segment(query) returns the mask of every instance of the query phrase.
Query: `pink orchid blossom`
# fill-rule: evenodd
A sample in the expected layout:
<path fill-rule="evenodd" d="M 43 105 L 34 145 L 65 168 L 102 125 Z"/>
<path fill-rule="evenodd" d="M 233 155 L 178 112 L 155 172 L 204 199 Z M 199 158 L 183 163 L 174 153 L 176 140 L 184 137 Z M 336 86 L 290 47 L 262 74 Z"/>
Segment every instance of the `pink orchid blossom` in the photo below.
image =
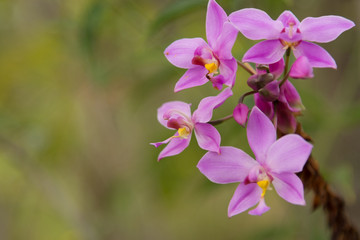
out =
<path fill-rule="evenodd" d="M 200 148 L 218 153 L 220 153 L 220 144 L 221 138 L 219 133 L 214 126 L 208 123 L 212 117 L 213 110 L 223 104 L 223 103 L 228 97 L 232 96 L 232 92 L 230 88 L 226 88 L 225 90 L 216 96 L 207 97 L 201 100 L 198 107 L 191 116 L 190 104 L 179 101 L 168 102 L 162 105 L 158 110 L 158 121 L 167 128 L 172 129 L 176 129 L 177 131 L 174 136 L 171 137 L 162 142 L 150 143 L 156 147 L 157 147 L 163 144 L 168 144 L 159 155 L 158 160 L 160 160 L 165 157 L 176 155 L 182 152 L 190 143 L 192 132 L 195 131 L 195 135 Z"/>
<path fill-rule="evenodd" d="M 228 20 L 226 12 L 213 0 L 209 0 L 206 21 L 206 32 L 208 43 L 201 38 L 186 38 L 175 41 L 171 45 L 167 47 L 164 53 L 169 62 L 180 68 L 188 69 L 184 75 L 179 80 L 176 84 L 174 91 L 177 92 L 189 88 L 202 85 L 210 80 L 215 88 L 221 90 L 223 84 L 232 87 L 234 86 L 237 68 L 237 63 L 235 59 L 232 55 L 231 51 L 236 39 L 238 31 L 232 25 Z"/>
<path fill-rule="evenodd" d="M 271 19 L 268 14 L 261 10 L 252 8 L 246 8 L 230 14 L 229 19 L 240 32 L 246 37 L 252 40 L 257 40 L 266 39 L 266 40 L 256 44 L 246 52 L 243 58 L 243 62 L 253 62 L 263 64 L 270 64 L 280 60 L 288 48 L 292 49 L 296 58 L 303 56 L 307 57 L 312 67 L 324 68 L 325 67 L 336 68 L 336 63 L 329 53 L 321 47 L 311 42 L 315 42 L 326 43 L 334 40 L 343 32 L 355 26 L 353 22 L 341 16 L 324 16 L 315 18 L 311 17 L 306 18 L 300 22 L 291 11 L 285 11 L 275 20 Z"/>
<path fill-rule="evenodd" d="M 252 215 L 261 215 L 270 209 L 266 204 L 264 198 L 267 191 L 271 189 L 269 184 L 272 184 L 280 197 L 293 204 L 300 205 L 305 205 L 304 194 L 304 188 L 302 183 L 295 173 L 302 171 L 303 167 L 307 160 L 312 150 L 312 145 L 296 134 L 290 134 L 276 140 L 276 129 L 268 118 L 256 107 L 254 107 L 249 118 L 247 128 L 247 137 L 251 148 L 255 155 L 256 161 L 243 151 L 234 147 L 221 147 L 221 154 L 210 152 L 206 153 L 199 162 L 197 166 L 202 174 L 204 174 L 210 181 L 221 184 L 240 182 L 230 202 L 228 209 L 228 216 L 231 217 L 245 211 L 258 203 L 257 207 L 248 212 Z"/>

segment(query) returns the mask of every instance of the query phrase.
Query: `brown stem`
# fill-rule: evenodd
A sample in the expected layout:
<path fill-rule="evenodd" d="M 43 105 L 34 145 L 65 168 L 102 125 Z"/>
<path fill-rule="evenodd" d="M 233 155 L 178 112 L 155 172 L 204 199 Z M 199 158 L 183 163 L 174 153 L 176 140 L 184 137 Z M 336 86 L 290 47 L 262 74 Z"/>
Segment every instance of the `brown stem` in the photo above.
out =
<path fill-rule="evenodd" d="M 237 64 L 243 68 L 245 70 L 251 75 L 255 75 L 256 73 L 256 71 L 252 68 L 250 64 L 246 63 L 242 63 L 241 61 L 237 60 Z"/>
<path fill-rule="evenodd" d="M 320 173 L 318 164 L 311 154 L 302 171 L 298 175 L 301 179 L 304 185 L 304 189 L 311 190 L 314 192 L 313 206 L 313 210 L 317 209 L 321 205 L 327 217 L 328 224 L 331 229 L 332 233 L 331 240 L 358 240 L 360 239 L 358 231 L 348 218 L 345 212 L 345 203 L 343 199 L 334 192 L 332 190 L 329 185 L 325 180 Z M 307 141 L 311 142 L 312 141 L 311 137 L 304 132 L 302 128 L 300 123 L 298 123 L 296 133 L 301 136 Z"/>
<path fill-rule="evenodd" d="M 217 125 L 227 120 L 232 118 L 233 117 L 232 113 L 231 115 L 229 115 L 223 118 L 216 120 L 215 120 L 208 122 L 210 124 L 214 126 L 215 125 Z"/>

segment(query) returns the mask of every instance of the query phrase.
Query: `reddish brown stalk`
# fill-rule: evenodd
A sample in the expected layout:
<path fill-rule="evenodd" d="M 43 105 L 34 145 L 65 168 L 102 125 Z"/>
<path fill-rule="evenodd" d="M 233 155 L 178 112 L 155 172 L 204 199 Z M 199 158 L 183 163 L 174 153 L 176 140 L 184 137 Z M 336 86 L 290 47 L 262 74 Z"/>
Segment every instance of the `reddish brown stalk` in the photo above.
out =
<path fill-rule="evenodd" d="M 321 206 L 326 214 L 328 225 L 331 228 L 332 234 L 331 240 L 358 240 L 360 239 L 358 231 L 348 218 L 345 212 L 345 204 L 344 200 L 331 189 L 329 185 L 321 175 L 319 169 L 317 161 L 316 161 L 311 154 L 302 171 L 298 175 L 301 179 L 304 185 L 305 190 L 310 190 L 314 192 L 314 197 L 312 205 L 314 210 Z M 304 132 L 302 128 L 300 123 L 298 123 L 296 133 L 301 136 L 307 141 L 312 142 L 311 137 Z"/>

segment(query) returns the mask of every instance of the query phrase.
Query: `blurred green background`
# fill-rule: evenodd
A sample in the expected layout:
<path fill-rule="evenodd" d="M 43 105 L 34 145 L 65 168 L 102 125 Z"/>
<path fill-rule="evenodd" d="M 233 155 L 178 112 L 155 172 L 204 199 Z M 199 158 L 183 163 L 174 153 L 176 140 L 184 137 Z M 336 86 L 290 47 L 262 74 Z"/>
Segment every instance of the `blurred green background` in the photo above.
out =
<path fill-rule="evenodd" d="M 173 87 L 184 71 L 173 66 L 163 56 L 164 49 L 173 41 L 187 37 L 204 37 L 207 0 L 0 0 L 0 240 L 50 240 L 184 239 L 329 239 L 330 233 L 326 226 L 324 215 L 321 209 L 311 213 L 311 193 L 307 194 L 307 207 L 290 205 L 272 192 L 268 196 L 267 204 L 273 209 L 261 217 L 250 216 L 245 213 L 228 219 L 227 206 L 237 184 L 219 185 L 209 182 L 196 168 L 197 162 L 205 152 L 198 148 L 195 139 L 182 154 L 156 161 L 160 149 L 156 149 L 148 143 L 164 140 L 174 133 L 157 123 L 156 110 L 165 101 L 178 100 L 193 103 L 193 111 L 201 98 L 218 93 L 208 84 L 174 94 Z M 290 9 L 300 20 L 308 16 L 341 15 L 354 21 L 357 26 L 341 35 L 336 41 L 322 45 L 332 54 L 338 65 L 338 70 L 315 69 L 315 79 L 293 81 L 300 93 L 307 109 L 299 119 L 315 142 L 314 155 L 320 163 L 321 171 L 336 191 L 344 197 L 350 218 L 360 228 L 359 174 L 360 170 L 360 109 L 359 38 L 360 2 L 356 0 L 331 1 L 293 0 L 217 0 L 228 13 L 246 7 L 254 7 L 266 10 L 273 19 L 286 9 Z M 222 139 L 222 145 L 232 145 L 249 151 L 244 130 L 232 120 L 218 126 Z M 249 90 L 245 85 L 248 73 L 239 70 L 233 97 L 215 112 L 215 119 L 231 113 L 240 94 Z M 232 53 L 239 59 L 253 43 L 240 35 Z"/>

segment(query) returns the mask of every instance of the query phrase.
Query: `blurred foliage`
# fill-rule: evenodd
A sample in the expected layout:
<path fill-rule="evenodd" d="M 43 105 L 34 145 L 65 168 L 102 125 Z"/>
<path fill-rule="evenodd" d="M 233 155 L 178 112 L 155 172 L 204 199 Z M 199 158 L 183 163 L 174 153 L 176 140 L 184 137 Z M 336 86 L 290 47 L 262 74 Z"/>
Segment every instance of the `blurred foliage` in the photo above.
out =
<path fill-rule="evenodd" d="M 328 239 L 329 234 L 321 210 L 311 213 L 311 208 L 295 206 L 287 203 L 274 194 L 269 194 L 268 203 L 273 209 L 260 218 L 244 214 L 228 219 L 226 215 L 228 203 L 237 185 L 217 185 L 210 182 L 197 171 L 196 163 L 205 152 L 198 148 L 195 140 L 182 154 L 156 162 L 159 151 L 148 144 L 167 138 L 172 133 L 156 122 L 156 108 L 166 101 L 179 100 L 191 103 L 194 110 L 203 97 L 217 94 L 210 84 L 173 94 L 175 81 L 185 72 L 167 63 L 162 51 L 176 39 L 188 37 L 205 37 L 205 18 L 207 1 L 155 0 L 148 1 L 114 0 L 15 0 L 1 0 L 0 5 L 0 181 L 0 239 L 23 240 L 168 239 Z M 334 188 L 345 197 L 349 207 L 348 211 L 354 222 L 360 223 L 359 184 L 355 184 L 359 176 L 360 97 L 359 93 L 359 31 L 356 27 L 325 47 L 337 61 L 339 70 L 315 69 L 316 78 L 308 81 L 294 81 L 307 108 L 300 120 L 315 142 L 314 154 L 320 162 L 322 171 Z M 328 14 L 341 15 L 356 21 L 359 26 L 358 0 L 333 1 L 253 0 L 218 0 L 228 13 L 246 7 L 262 8 L 275 18 L 285 9 L 290 9 L 301 19 L 308 16 L 319 16 Z M 244 130 L 232 120 L 217 127 L 222 135 L 222 144 L 240 147 L 249 152 Z M 227 115 L 236 103 L 236 96 L 246 91 L 246 73 L 239 70 L 234 96 L 215 112 L 215 118 Z M 240 35 L 233 52 L 239 59 L 253 43 Z"/>

